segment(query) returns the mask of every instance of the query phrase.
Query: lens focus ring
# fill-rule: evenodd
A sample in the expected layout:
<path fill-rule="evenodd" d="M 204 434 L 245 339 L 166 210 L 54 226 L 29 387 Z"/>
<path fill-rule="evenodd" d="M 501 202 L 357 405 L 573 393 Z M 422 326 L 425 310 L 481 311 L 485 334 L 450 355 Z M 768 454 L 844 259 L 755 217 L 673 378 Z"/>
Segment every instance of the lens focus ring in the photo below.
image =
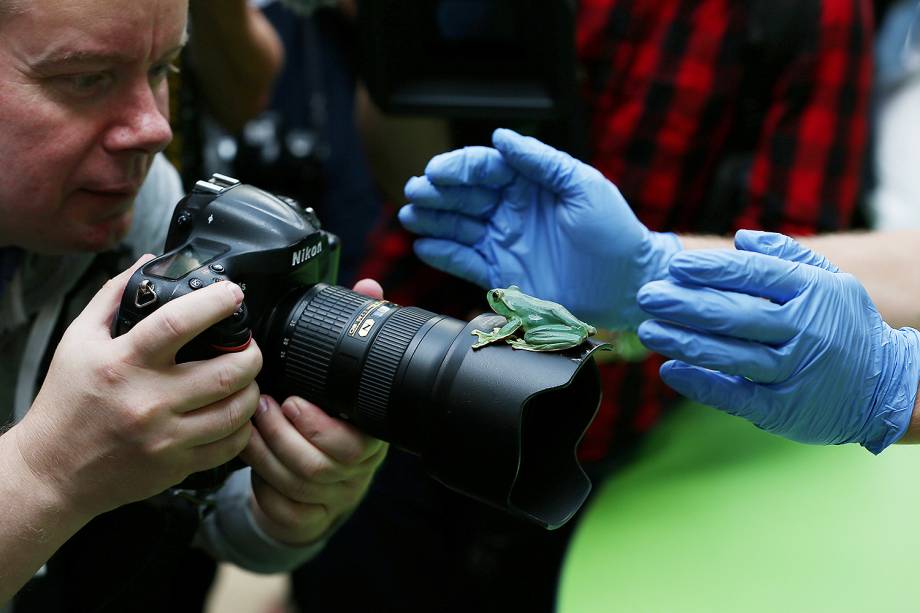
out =
<path fill-rule="evenodd" d="M 387 431 L 388 405 L 394 379 L 403 355 L 417 332 L 424 324 L 437 315 L 429 311 L 415 307 L 403 307 L 390 317 L 378 333 L 368 353 L 359 384 L 357 414 L 361 424 L 372 432 L 384 435 Z"/>
<path fill-rule="evenodd" d="M 297 383 L 291 387 L 304 397 L 313 399 L 321 405 L 328 400 L 327 388 L 330 366 L 340 335 L 355 314 L 370 299 L 336 286 L 329 286 L 316 293 L 304 306 L 290 339 L 285 366 L 285 380 Z"/>

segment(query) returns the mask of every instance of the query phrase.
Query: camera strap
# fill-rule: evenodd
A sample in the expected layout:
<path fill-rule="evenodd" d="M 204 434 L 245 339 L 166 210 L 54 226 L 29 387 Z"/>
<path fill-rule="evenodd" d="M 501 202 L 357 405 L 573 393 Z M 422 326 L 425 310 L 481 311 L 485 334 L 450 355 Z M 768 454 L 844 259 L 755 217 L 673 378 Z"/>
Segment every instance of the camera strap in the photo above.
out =
<path fill-rule="evenodd" d="M 49 344 L 64 305 L 65 295 L 60 295 L 44 306 L 39 312 L 31 328 L 20 365 L 16 383 L 16 387 L 14 399 L 14 417 L 16 424 L 23 418 L 30 407 L 36 394 L 37 381 L 46 350 Z"/>
<path fill-rule="evenodd" d="M 43 379 L 50 355 L 57 343 L 56 334 L 61 317 L 74 289 L 81 287 L 80 283 L 96 258 L 92 255 L 50 256 L 37 256 L 32 254 L 27 257 L 7 289 L 13 319 L 24 318 L 28 331 L 23 349 L 18 361 L 11 364 L 16 373 L 15 385 L 11 385 L 13 393 L 12 404 L 13 414 L 17 422 L 22 418 L 31 406 L 38 388 Z"/>

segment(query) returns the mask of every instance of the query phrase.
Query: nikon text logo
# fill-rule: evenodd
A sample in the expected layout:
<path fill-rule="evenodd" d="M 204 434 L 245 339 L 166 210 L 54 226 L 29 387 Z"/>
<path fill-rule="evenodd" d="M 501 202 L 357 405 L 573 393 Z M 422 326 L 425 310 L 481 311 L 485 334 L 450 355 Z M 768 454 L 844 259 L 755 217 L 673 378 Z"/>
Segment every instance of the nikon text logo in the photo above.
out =
<path fill-rule="evenodd" d="M 322 243 L 318 243 L 312 246 L 305 247 L 292 253 L 292 266 L 297 266 L 306 262 L 322 252 Z"/>

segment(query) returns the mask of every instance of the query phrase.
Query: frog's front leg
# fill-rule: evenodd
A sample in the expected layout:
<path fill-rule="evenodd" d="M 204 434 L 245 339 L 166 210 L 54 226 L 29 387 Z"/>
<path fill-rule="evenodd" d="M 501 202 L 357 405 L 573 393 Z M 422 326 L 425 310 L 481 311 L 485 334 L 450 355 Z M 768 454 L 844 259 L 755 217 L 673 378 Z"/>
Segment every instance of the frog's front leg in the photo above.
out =
<path fill-rule="evenodd" d="M 508 341 L 514 349 L 519 349 L 533 351 L 557 351 L 575 347 L 583 343 L 587 336 L 583 331 L 564 324 L 548 324 L 528 331 L 524 334 L 523 339 L 509 339 Z"/>
<path fill-rule="evenodd" d="M 517 317 L 512 317 L 505 325 L 500 328 L 494 328 L 492 332 L 486 332 L 474 329 L 471 333 L 479 339 L 472 347 L 474 349 L 505 339 L 513 334 L 522 324 L 522 320 Z"/>

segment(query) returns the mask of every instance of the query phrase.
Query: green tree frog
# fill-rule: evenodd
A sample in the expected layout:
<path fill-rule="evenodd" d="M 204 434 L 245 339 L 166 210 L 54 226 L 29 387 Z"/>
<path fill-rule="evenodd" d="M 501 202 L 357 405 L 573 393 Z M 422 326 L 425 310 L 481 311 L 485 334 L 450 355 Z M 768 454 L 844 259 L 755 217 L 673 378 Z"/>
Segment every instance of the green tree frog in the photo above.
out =
<path fill-rule="evenodd" d="M 521 292 L 517 286 L 513 285 L 505 289 L 498 288 L 487 291 L 487 299 L 494 312 L 507 318 L 507 323 L 500 328 L 494 328 L 491 333 L 473 329 L 472 333 L 479 339 L 471 348 L 476 349 L 505 339 L 513 348 L 534 351 L 557 351 L 575 347 L 581 344 L 590 336 L 596 334 L 596 328 L 579 320 L 564 307 L 556 303 L 535 298 Z M 518 331 L 523 331 L 523 338 L 511 337 Z"/>

